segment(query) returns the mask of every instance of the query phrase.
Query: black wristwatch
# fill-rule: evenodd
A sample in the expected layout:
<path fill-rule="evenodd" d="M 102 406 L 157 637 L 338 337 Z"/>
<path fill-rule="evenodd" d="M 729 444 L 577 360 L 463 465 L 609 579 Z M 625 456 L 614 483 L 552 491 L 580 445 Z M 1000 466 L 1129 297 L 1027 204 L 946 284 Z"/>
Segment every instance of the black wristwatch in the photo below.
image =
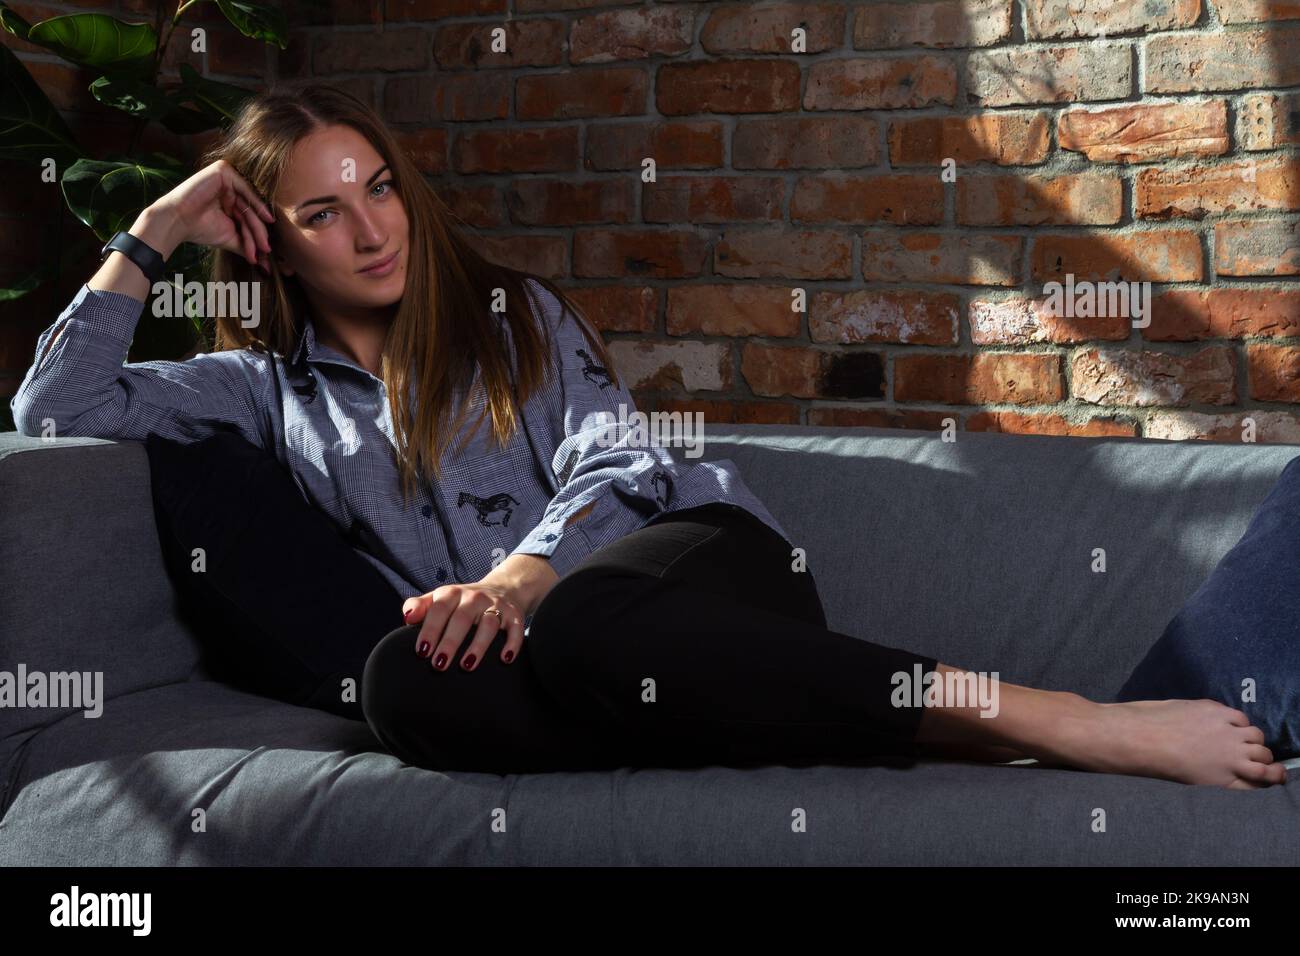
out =
<path fill-rule="evenodd" d="M 126 231 L 118 231 L 101 250 L 101 262 L 114 250 L 119 251 L 130 259 L 140 268 L 152 285 L 163 277 L 165 262 L 161 254 L 146 243 Z"/>

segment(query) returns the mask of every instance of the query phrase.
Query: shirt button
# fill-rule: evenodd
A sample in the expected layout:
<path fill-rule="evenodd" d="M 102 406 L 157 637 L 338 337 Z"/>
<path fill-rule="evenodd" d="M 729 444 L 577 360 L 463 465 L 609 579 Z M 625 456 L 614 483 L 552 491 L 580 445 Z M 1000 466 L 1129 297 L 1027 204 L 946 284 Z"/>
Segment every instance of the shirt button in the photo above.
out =
<path fill-rule="evenodd" d="M 435 575 L 438 581 L 445 581 L 447 574 L 444 568 L 440 567 L 436 570 Z"/>
<path fill-rule="evenodd" d="M 422 507 L 421 512 L 424 517 L 430 517 L 432 513 L 432 506 L 427 504 Z"/>

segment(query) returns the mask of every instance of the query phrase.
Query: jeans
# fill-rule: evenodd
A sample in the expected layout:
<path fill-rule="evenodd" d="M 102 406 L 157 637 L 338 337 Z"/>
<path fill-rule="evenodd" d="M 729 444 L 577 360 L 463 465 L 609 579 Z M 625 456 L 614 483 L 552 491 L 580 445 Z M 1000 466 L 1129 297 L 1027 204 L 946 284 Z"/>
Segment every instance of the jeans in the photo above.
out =
<path fill-rule="evenodd" d="M 366 720 L 384 747 L 409 764 L 435 769 L 507 773 L 610 769 L 626 766 L 672 767 L 845 764 L 874 763 L 882 757 L 912 756 L 922 708 L 892 706 L 893 674 L 933 671 L 937 660 L 829 630 L 811 571 L 794 569 L 791 543 L 748 512 L 724 502 L 658 515 L 651 523 L 594 552 L 555 585 L 536 609 L 518 656 L 508 665 L 499 656 L 507 635 L 500 630 L 473 672 L 458 667 L 473 634 L 471 630 L 444 672 L 415 653 L 419 625 L 400 626 L 375 644 L 364 666 L 361 703 Z"/>

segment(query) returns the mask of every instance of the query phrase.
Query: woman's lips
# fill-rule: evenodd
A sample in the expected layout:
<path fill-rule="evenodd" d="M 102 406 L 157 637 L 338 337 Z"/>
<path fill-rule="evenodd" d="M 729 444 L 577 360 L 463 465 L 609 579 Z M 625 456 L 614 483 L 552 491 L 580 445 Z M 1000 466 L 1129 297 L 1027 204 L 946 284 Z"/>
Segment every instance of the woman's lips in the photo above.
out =
<path fill-rule="evenodd" d="M 395 267 L 400 250 L 397 250 L 381 264 L 371 268 L 359 270 L 360 274 L 367 276 L 383 276 L 389 274 Z"/>

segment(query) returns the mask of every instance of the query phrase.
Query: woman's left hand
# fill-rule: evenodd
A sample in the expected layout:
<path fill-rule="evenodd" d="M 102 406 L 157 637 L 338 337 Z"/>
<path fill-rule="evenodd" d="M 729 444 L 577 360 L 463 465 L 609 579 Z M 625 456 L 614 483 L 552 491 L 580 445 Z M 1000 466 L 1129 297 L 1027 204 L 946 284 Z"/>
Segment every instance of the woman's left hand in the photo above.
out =
<path fill-rule="evenodd" d="M 479 582 L 471 584 L 445 585 L 425 594 L 407 599 L 403 606 L 404 617 L 408 625 L 422 623 L 415 645 L 417 655 L 429 658 L 436 669 L 446 670 L 472 627 L 477 624 L 473 639 L 461 661 L 462 669 L 473 670 L 482 658 L 499 630 L 507 630 L 507 639 L 500 658 L 506 664 L 518 655 L 524 636 L 524 615 L 509 591 L 501 586 Z M 501 615 L 483 613 L 493 607 L 499 609 Z"/>

